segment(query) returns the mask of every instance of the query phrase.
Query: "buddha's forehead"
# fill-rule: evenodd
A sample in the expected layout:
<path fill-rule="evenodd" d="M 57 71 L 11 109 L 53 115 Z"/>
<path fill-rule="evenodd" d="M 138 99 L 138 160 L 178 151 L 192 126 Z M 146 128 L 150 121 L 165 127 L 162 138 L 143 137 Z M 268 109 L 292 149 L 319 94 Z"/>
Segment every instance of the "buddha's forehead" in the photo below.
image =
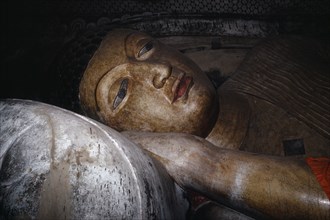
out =
<path fill-rule="evenodd" d="M 134 56 L 134 50 L 139 44 L 142 40 L 147 39 L 153 38 L 145 33 L 134 30 L 128 29 L 117 29 L 109 32 L 106 36 L 102 41 L 99 47 L 91 60 L 97 59 L 98 64 L 106 65 L 108 70 L 127 61 L 128 56 Z"/>
<path fill-rule="evenodd" d="M 105 72 L 109 71 L 113 68 L 126 62 L 127 62 L 126 45 L 126 41 L 128 36 L 137 31 L 125 29 L 118 29 L 116 30 L 110 31 L 102 41 L 99 47 L 96 51 L 89 63 L 85 71 L 85 74 L 91 74 L 95 77 L 101 77 Z"/>
<path fill-rule="evenodd" d="M 138 44 L 138 42 L 144 39 L 148 39 L 152 37 L 151 36 L 145 33 L 136 31 L 132 31 L 134 32 L 129 33 L 126 38 L 125 41 L 126 46 L 133 46 Z"/>
<path fill-rule="evenodd" d="M 117 29 L 109 32 L 103 40 L 101 47 L 112 46 L 125 47 L 127 43 L 128 44 L 135 44 L 142 39 L 147 38 L 152 38 L 148 34 L 134 30 L 126 29 Z"/>
<path fill-rule="evenodd" d="M 127 38 L 135 32 L 137 32 L 133 30 L 121 29 L 118 30 L 114 30 L 109 32 L 103 40 L 100 46 L 97 51 L 102 54 L 106 56 L 107 55 L 118 55 L 121 53 L 125 52 Z"/>

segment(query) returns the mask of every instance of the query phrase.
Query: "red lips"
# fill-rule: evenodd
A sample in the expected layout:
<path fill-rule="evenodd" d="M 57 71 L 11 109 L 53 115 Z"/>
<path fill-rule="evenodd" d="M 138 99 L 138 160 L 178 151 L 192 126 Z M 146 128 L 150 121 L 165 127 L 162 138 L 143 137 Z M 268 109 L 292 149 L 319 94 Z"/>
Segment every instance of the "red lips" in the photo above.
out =
<path fill-rule="evenodd" d="M 188 76 L 183 76 L 185 77 L 182 77 L 176 89 L 174 98 L 173 102 L 174 102 L 183 96 L 187 91 L 189 87 L 189 86 L 192 82 L 192 77 Z"/>

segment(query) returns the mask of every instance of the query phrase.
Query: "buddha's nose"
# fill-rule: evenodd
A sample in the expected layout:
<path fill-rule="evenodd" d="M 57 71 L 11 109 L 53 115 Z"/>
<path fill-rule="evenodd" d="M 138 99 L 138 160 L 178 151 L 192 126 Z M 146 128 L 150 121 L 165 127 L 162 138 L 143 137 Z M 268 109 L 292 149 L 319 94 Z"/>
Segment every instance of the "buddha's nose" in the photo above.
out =
<path fill-rule="evenodd" d="M 154 66 L 152 72 L 154 73 L 153 84 L 155 88 L 159 89 L 163 87 L 166 82 L 167 79 L 171 76 L 172 68 L 170 64 L 158 64 Z"/>

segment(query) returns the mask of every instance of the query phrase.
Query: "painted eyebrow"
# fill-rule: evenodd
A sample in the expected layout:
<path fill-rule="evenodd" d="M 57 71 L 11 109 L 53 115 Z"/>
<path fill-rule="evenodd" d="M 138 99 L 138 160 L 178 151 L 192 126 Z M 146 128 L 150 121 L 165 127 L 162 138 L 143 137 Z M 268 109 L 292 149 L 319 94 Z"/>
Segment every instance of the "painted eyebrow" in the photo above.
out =
<path fill-rule="evenodd" d="M 138 32 L 134 31 L 130 33 L 125 37 L 124 41 L 124 45 L 125 53 L 127 56 L 127 52 L 128 48 L 127 50 L 128 39 L 129 39 L 131 35 L 133 35 L 137 33 Z"/>

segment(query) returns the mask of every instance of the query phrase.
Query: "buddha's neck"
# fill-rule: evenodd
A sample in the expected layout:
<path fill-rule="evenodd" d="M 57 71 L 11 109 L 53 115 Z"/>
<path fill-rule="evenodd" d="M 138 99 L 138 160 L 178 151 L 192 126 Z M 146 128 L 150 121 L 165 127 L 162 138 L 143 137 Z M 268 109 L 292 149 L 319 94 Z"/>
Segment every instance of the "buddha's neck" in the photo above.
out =
<path fill-rule="evenodd" d="M 226 91 L 219 91 L 219 112 L 216 124 L 215 125 L 212 130 L 206 138 L 210 142 L 215 145 L 223 148 L 234 149 L 239 149 L 243 142 L 247 132 L 249 119 L 250 115 L 250 109 L 248 101 L 242 96 L 238 94 Z"/>

